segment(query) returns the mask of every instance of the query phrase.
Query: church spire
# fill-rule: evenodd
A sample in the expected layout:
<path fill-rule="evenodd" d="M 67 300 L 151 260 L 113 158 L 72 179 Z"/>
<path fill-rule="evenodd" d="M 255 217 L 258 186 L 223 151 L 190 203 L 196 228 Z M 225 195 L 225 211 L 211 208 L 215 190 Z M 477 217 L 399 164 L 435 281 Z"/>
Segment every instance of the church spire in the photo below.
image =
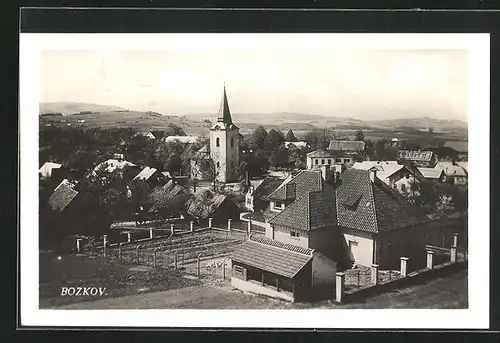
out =
<path fill-rule="evenodd" d="M 232 120 L 226 93 L 225 82 L 224 83 L 223 96 L 219 110 L 218 114 L 217 119 L 218 122 L 222 122 L 228 124 L 232 124 Z"/>

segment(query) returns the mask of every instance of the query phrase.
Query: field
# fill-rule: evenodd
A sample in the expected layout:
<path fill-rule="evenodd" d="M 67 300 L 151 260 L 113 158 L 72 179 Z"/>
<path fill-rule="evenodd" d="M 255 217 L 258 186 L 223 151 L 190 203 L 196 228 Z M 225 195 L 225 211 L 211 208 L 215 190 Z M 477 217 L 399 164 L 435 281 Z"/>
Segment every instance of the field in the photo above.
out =
<path fill-rule="evenodd" d="M 125 264 L 121 265 L 114 263 L 110 264 L 100 259 L 85 260 L 74 255 L 64 265 L 60 279 L 66 285 L 86 285 L 107 287 L 108 295 L 97 300 L 74 297 L 65 298 L 53 293 L 51 297 L 41 296 L 40 302 L 41 308 L 72 309 L 266 309 L 303 309 L 307 308 L 334 309 L 348 309 L 352 308 L 365 309 L 408 308 L 468 308 L 467 281 L 467 271 L 461 271 L 439 279 L 375 296 L 356 303 L 338 305 L 330 301 L 311 303 L 290 303 L 257 295 L 244 293 L 231 287 L 228 280 L 223 280 L 219 277 L 206 275 L 199 279 L 170 272 L 166 273 L 159 273 L 149 269 L 142 269 Z M 118 280 L 113 282 L 106 280 L 106 276 Z M 69 269 L 74 270 L 68 274 Z"/>

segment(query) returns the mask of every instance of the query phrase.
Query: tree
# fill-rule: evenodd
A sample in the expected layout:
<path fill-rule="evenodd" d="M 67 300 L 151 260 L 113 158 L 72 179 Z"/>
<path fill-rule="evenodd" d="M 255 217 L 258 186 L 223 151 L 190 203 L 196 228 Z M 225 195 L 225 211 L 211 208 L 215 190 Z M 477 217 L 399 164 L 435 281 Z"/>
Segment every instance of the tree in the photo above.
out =
<path fill-rule="evenodd" d="M 172 152 L 174 153 L 171 153 L 166 162 L 165 169 L 170 172 L 172 173 L 176 173 L 177 174 L 180 170 L 182 165 L 182 161 L 180 155 L 176 152 Z"/>
<path fill-rule="evenodd" d="M 286 149 L 282 146 L 278 146 L 272 150 L 269 159 L 270 165 L 277 169 L 277 168 L 286 166 L 288 162 L 288 150 Z"/>
<path fill-rule="evenodd" d="M 182 128 L 174 124 L 170 123 L 165 130 L 165 137 L 172 136 L 186 136 L 186 134 Z"/>
<path fill-rule="evenodd" d="M 362 130 L 361 129 L 357 129 L 359 130 L 356 130 L 355 135 L 355 141 L 362 141 L 366 140 L 364 138 L 364 134 Z"/>
<path fill-rule="evenodd" d="M 285 141 L 289 142 L 293 142 L 297 141 L 297 139 L 294 134 L 292 130 L 290 129 L 289 129 L 285 136 Z"/>
<path fill-rule="evenodd" d="M 284 142 L 284 137 L 282 133 L 277 131 L 273 129 L 271 129 L 268 133 L 266 137 L 266 150 L 270 152 L 279 146 Z"/>
<path fill-rule="evenodd" d="M 261 149 L 265 149 L 266 145 L 267 132 L 264 128 L 263 126 L 258 126 L 252 133 L 249 138 L 249 145 L 250 149 L 254 150 Z"/>

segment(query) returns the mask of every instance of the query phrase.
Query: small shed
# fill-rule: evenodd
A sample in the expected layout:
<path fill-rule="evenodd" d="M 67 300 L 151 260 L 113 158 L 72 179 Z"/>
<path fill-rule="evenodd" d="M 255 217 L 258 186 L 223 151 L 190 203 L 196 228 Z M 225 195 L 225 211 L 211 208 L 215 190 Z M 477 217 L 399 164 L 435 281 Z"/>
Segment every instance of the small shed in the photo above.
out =
<path fill-rule="evenodd" d="M 230 257 L 232 261 L 232 271 L 231 284 L 236 288 L 249 292 L 261 294 L 290 301 L 305 300 L 310 298 L 312 287 L 312 263 L 314 250 L 280 242 L 263 237 L 251 235 L 249 239 L 233 252 Z"/>

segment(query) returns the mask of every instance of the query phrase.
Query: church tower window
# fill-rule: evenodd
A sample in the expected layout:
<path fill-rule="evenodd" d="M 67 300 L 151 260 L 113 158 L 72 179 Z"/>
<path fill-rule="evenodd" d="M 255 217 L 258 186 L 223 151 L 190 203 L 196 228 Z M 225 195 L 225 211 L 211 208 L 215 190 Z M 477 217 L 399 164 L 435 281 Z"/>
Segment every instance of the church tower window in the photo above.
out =
<path fill-rule="evenodd" d="M 216 147 L 220 147 L 220 139 L 218 136 L 216 139 Z"/>

